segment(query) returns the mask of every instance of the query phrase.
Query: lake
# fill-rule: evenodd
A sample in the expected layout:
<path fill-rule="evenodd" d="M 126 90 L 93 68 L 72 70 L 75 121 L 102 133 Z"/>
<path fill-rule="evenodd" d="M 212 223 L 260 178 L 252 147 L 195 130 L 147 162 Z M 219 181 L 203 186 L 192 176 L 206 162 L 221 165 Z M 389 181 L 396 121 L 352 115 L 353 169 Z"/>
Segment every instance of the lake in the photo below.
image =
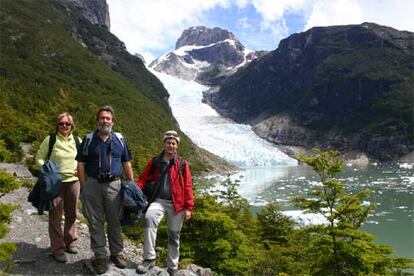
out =
<path fill-rule="evenodd" d="M 366 200 L 377 205 L 373 215 L 368 218 L 362 227 L 362 229 L 374 235 L 374 241 L 379 244 L 388 244 L 396 250 L 396 255 L 408 257 L 414 257 L 414 181 L 413 164 L 406 164 L 388 163 L 370 165 L 365 167 L 345 166 L 343 172 L 338 175 L 338 179 L 345 185 L 347 192 L 354 193 L 367 188 L 372 190 L 372 195 Z M 259 208 L 272 200 L 276 200 L 285 211 L 298 210 L 289 203 L 290 195 L 304 195 L 312 189 L 319 181 L 317 176 L 308 165 L 293 166 L 252 167 L 231 176 L 233 180 L 240 180 L 239 193 L 249 201 L 254 208 Z M 318 219 L 310 216 L 314 224 Z"/>

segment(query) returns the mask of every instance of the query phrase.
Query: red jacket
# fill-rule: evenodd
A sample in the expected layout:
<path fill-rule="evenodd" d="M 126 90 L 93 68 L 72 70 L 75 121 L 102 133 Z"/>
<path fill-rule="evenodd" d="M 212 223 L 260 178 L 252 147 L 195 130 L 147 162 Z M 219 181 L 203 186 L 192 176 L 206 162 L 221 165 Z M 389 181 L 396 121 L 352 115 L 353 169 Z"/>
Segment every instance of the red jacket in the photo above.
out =
<path fill-rule="evenodd" d="M 171 188 L 173 205 L 174 205 L 176 213 L 178 213 L 185 209 L 192 211 L 194 205 L 194 197 L 192 187 L 192 179 L 188 162 L 176 156 L 176 161 L 173 166 L 170 167 L 168 172 Z M 144 171 L 136 182 L 139 187 L 143 190 L 146 184 L 152 181 L 156 181 L 160 170 L 157 166 L 153 174 L 151 176 L 150 172 L 152 164 L 156 159 L 151 159 L 147 164 Z M 184 162 L 184 171 L 181 175 L 180 168 L 180 162 Z"/>

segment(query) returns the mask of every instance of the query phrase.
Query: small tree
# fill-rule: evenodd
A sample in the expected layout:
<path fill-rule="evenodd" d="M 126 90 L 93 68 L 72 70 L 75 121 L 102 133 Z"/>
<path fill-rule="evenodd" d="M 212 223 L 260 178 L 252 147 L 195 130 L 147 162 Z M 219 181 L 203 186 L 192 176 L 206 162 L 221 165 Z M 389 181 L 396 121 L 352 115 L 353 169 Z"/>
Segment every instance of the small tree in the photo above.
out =
<path fill-rule="evenodd" d="M 322 185 L 317 187 L 309 193 L 309 197 L 294 197 L 292 200 L 295 205 L 305 210 L 305 212 L 322 214 L 328 220 L 328 225 L 321 225 L 311 226 L 306 229 L 312 238 L 307 244 L 307 253 L 310 257 L 311 274 L 333 275 L 388 274 L 409 267 L 412 260 L 405 258 L 391 258 L 392 249 L 388 246 L 378 246 L 373 244 L 371 235 L 358 229 L 375 207 L 371 204 L 363 204 L 363 202 L 370 194 L 370 190 L 364 190 L 352 195 L 345 192 L 344 185 L 337 180 L 336 176 L 342 169 L 343 162 L 338 158 L 339 154 L 337 151 L 325 151 L 315 150 L 315 155 L 310 157 L 298 154 L 297 158 L 312 167 L 321 179 Z"/>
<path fill-rule="evenodd" d="M 294 222 L 290 218 L 282 214 L 281 207 L 275 202 L 271 202 L 257 214 L 258 226 L 261 241 L 263 242 L 275 244 L 284 244 L 288 242 L 289 236 L 294 230 Z"/>
<path fill-rule="evenodd" d="M 212 270 L 225 275 L 241 275 L 246 274 L 250 269 L 250 261 L 254 251 L 252 244 L 249 238 L 241 228 L 241 224 L 236 217 L 231 217 L 227 211 L 229 207 L 218 204 L 214 197 L 206 196 L 196 196 L 194 211 L 190 220 L 184 224 L 181 234 L 181 254 L 182 262 L 187 263 L 193 262 L 199 265 L 212 268 Z"/>

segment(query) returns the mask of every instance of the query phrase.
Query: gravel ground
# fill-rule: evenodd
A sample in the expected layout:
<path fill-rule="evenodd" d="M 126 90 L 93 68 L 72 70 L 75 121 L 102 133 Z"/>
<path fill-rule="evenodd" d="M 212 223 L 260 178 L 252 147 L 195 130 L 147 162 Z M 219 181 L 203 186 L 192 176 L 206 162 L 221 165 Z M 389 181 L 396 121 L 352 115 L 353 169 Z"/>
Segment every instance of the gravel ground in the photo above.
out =
<path fill-rule="evenodd" d="M 6 237 L 0 241 L 1 242 L 9 241 L 15 243 L 17 249 L 13 256 L 14 267 L 10 274 L 15 275 L 95 275 L 91 262 L 93 259 L 93 254 L 90 248 L 90 241 L 88 229 L 86 224 L 81 222 L 77 222 L 78 232 L 78 242 L 77 244 L 78 254 L 67 254 L 68 262 L 64 264 L 56 262 L 51 255 L 49 249 L 50 243 L 48 233 L 48 219 L 47 212 L 43 215 L 38 215 L 37 210 L 27 200 L 28 192 L 26 188 L 21 188 L 7 194 L 0 198 L 0 203 L 18 204 L 19 206 L 13 213 L 13 221 L 9 225 L 10 231 Z M 138 275 L 135 271 L 136 265 L 142 261 L 142 244 L 136 245 L 124 238 L 124 253 L 127 259 L 127 269 L 117 269 L 108 259 L 109 269 L 104 275 L 111 276 L 119 275 L 132 276 Z M 178 271 L 177 276 L 209 276 L 213 274 L 209 268 L 205 269 L 191 263 L 187 268 Z M 146 276 L 168 276 L 167 270 L 156 266 L 147 273 Z M 77 218 L 81 221 L 84 221 L 83 215 L 79 213 Z"/>
<path fill-rule="evenodd" d="M 26 188 L 22 188 L 7 194 L 0 198 L 1 203 L 19 204 L 19 208 L 14 211 L 13 216 L 13 222 L 9 225 L 10 231 L 3 241 L 8 241 L 16 243 L 17 250 L 13 256 L 14 268 L 11 273 L 15 275 L 82 275 L 93 274 L 93 270 L 91 264 L 93 254 L 90 248 L 90 242 L 88 229 L 85 223 L 78 222 L 78 254 L 67 254 L 68 260 L 66 264 L 57 263 L 52 257 L 49 250 L 50 243 L 48 233 L 48 221 L 47 212 L 43 215 L 38 215 L 36 210 L 27 200 L 28 192 Z M 128 260 L 128 268 L 123 270 L 117 268 L 111 264 L 108 271 L 105 275 L 136 275 L 135 270 L 137 264 L 142 261 L 142 244 L 134 245 L 128 241 L 124 242 L 125 248 L 124 253 Z M 82 215 L 78 214 L 81 221 L 82 221 Z"/>

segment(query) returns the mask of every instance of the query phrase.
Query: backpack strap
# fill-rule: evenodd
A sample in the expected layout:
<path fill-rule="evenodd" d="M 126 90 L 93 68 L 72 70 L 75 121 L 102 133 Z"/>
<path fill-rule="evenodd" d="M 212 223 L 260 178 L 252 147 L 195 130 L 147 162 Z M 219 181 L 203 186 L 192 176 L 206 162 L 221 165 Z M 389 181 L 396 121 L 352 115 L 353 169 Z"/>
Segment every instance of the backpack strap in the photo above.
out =
<path fill-rule="evenodd" d="M 179 170 L 181 175 L 183 176 L 185 171 L 185 163 L 188 162 L 184 159 L 181 159 L 179 156 L 178 159 L 180 163 Z"/>
<path fill-rule="evenodd" d="M 152 162 L 149 174 L 151 175 L 154 174 L 155 171 L 157 166 L 156 162 L 157 156 L 156 156 L 152 158 Z"/>
<path fill-rule="evenodd" d="M 119 132 L 114 132 L 115 135 L 120 142 L 122 146 L 123 149 L 125 147 L 125 143 L 123 135 Z"/>
<path fill-rule="evenodd" d="M 158 160 L 161 156 L 162 152 L 159 156 L 156 156 L 152 158 L 153 162 L 152 162 L 149 174 L 151 175 L 155 172 L 156 168 L 159 164 L 158 165 L 159 160 Z M 186 160 L 181 158 L 178 155 L 178 160 L 180 165 L 179 166 L 179 171 L 182 176 L 184 175 L 185 169 L 185 163 L 187 162 Z"/>
<path fill-rule="evenodd" d="M 94 132 L 89 132 L 91 133 L 88 133 L 85 137 L 84 145 L 82 149 L 82 155 L 87 156 L 88 154 L 88 149 L 93 137 Z"/>
<path fill-rule="evenodd" d="M 87 134 L 85 138 L 85 142 L 83 147 L 82 150 L 82 155 L 87 156 L 88 154 L 88 152 L 89 146 L 92 140 L 94 133 L 95 132 L 91 132 Z M 118 132 L 114 132 L 115 135 L 120 142 L 123 148 L 125 147 L 125 140 L 122 134 Z"/>
<path fill-rule="evenodd" d="M 79 137 L 77 135 L 73 134 L 74 140 L 75 140 L 76 148 L 78 152 L 80 151 L 80 147 L 81 143 Z"/>
<path fill-rule="evenodd" d="M 56 143 L 56 133 L 51 133 L 49 136 L 49 141 L 48 150 L 47 159 L 45 160 L 49 160 L 55 143 Z"/>

